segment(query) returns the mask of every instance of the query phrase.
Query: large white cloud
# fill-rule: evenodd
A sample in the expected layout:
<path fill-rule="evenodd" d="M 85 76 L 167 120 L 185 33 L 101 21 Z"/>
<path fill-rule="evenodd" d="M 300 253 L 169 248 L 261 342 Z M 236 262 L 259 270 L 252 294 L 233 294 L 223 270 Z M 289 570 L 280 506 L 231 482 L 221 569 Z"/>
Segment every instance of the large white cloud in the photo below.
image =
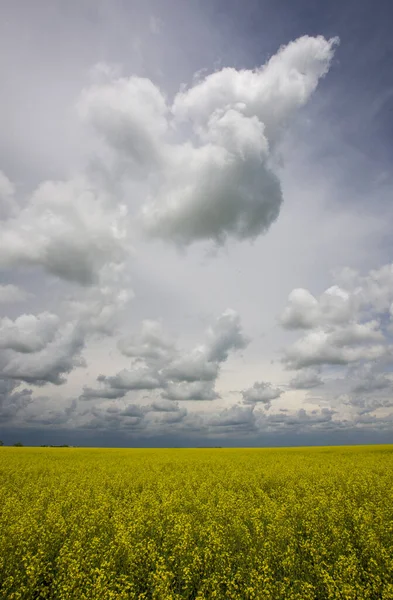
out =
<path fill-rule="evenodd" d="M 208 76 L 201 82 L 178 94 L 173 105 L 173 112 L 178 119 L 189 119 L 203 128 L 217 109 L 239 103 L 245 104 L 244 112 L 248 116 L 255 116 L 266 126 L 268 138 L 275 139 L 283 126 L 299 107 L 305 104 L 316 87 L 320 78 L 328 72 L 338 38 L 327 40 L 321 36 L 314 37 L 304 36 L 281 48 L 266 64 L 255 70 L 237 70 L 233 68 L 225 68 Z"/>
<path fill-rule="evenodd" d="M 78 102 L 78 111 L 83 121 L 89 124 L 102 143 L 101 162 L 117 176 L 134 183 L 144 184 L 132 189 L 136 199 L 143 202 L 142 220 L 149 234 L 184 244 L 204 239 L 222 243 L 229 235 L 238 239 L 253 238 L 266 231 L 278 216 L 283 198 L 279 179 L 272 166 L 275 146 L 296 111 L 307 102 L 320 80 L 329 69 L 337 40 L 305 36 L 281 48 L 264 66 L 254 70 L 223 69 L 208 76 L 202 81 L 178 93 L 171 104 L 159 88 L 148 79 L 135 76 L 122 77 L 108 69 L 105 77 L 85 88 Z"/>
<path fill-rule="evenodd" d="M 275 145 L 296 110 L 305 104 L 330 65 L 336 40 L 305 36 L 282 48 L 261 68 L 253 70 L 224 69 L 208 76 L 202 81 L 177 94 L 172 105 L 150 79 L 133 76 L 121 77 L 109 69 L 104 77 L 84 89 L 76 103 L 82 122 L 90 126 L 97 143 L 88 167 L 64 181 L 43 181 L 32 194 L 17 199 L 14 186 L 4 174 L 0 174 L 0 267 L 12 268 L 18 266 L 40 267 L 55 276 L 85 285 L 96 284 L 103 267 L 123 262 L 129 247 L 130 224 L 127 217 L 133 202 L 142 206 L 142 221 L 150 234 L 186 244 L 205 239 L 223 243 L 228 236 L 240 239 L 253 238 L 266 231 L 278 216 L 283 198 L 279 179 L 272 166 Z"/>
<path fill-rule="evenodd" d="M 319 81 L 328 71 L 337 40 L 305 36 L 284 47 L 262 67 L 253 71 L 227 68 L 208 76 L 202 81 L 177 95 L 172 107 L 175 125 L 187 120 L 193 129 L 194 139 L 168 152 L 168 162 L 159 187 L 152 192 L 152 200 L 144 209 L 143 215 L 147 229 L 151 234 L 185 244 L 207 238 L 222 244 L 229 235 L 238 239 L 253 238 L 266 231 L 278 216 L 283 198 L 280 182 L 271 165 L 275 146 L 294 113 L 307 102 Z"/>

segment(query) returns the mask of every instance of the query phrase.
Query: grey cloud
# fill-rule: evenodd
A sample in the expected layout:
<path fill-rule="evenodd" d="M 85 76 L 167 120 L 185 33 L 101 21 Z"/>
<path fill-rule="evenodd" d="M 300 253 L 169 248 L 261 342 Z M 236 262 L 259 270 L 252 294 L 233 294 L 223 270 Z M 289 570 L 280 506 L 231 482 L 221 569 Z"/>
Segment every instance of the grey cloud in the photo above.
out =
<path fill-rule="evenodd" d="M 122 337 L 118 343 L 118 348 L 125 356 L 144 359 L 150 361 L 167 361 L 175 353 L 175 344 L 164 331 L 160 322 L 149 320 L 142 321 L 141 333 L 138 335 Z"/>
<path fill-rule="evenodd" d="M 82 393 L 79 398 L 82 401 L 86 400 L 86 401 L 99 398 L 104 399 L 116 399 L 123 398 L 126 394 L 128 390 L 106 387 L 99 388 L 95 389 L 87 386 L 85 386 Z"/>
<path fill-rule="evenodd" d="M 219 367 L 218 363 L 207 361 L 205 352 L 202 350 L 197 350 L 183 357 L 173 360 L 168 367 L 163 370 L 163 374 L 164 378 L 174 381 L 192 382 L 199 381 L 215 381 L 218 375 Z"/>
<path fill-rule="evenodd" d="M 12 420 L 17 414 L 20 411 L 27 407 L 32 401 L 32 391 L 28 389 L 18 389 L 21 383 L 20 381 L 13 381 L 6 379 L 0 379 L 0 418 L 3 423 Z"/>
<path fill-rule="evenodd" d="M 355 270 L 346 268 L 342 269 L 336 271 L 335 276 L 361 307 L 366 310 L 369 315 L 382 314 L 387 313 L 390 309 L 393 299 L 393 263 L 388 263 L 377 269 L 370 270 L 366 275 L 362 276 Z"/>
<path fill-rule="evenodd" d="M 180 410 L 179 405 L 175 402 L 166 399 L 160 398 L 154 400 L 148 407 L 149 411 L 154 412 L 175 412 Z"/>
<path fill-rule="evenodd" d="M 284 328 L 292 330 L 301 329 L 311 329 L 323 325 L 334 325 L 348 322 L 355 314 L 359 303 L 357 298 L 338 286 L 334 285 L 326 290 L 317 300 L 308 290 L 301 288 L 294 289 L 289 295 L 287 306 L 279 318 L 279 322 Z"/>
<path fill-rule="evenodd" d="M 341 327 L 330 334 L 330 342 L 338 347 L 353 346 L 372 343 L 383 343 L 385 340 L 383 333 L 380 329 L 380 325 L 378 321 L 371 321 L 364 323 L 349 323 L 348 325 Z"/>
<path fill-rule="evenodd" d="M 227 309 L 216 321 L 214 325 L 207 331 L 206 356 L 208 361 L 212 361 L 223 362 L 227 360 L 230 351 L 242 349 L 248 345 L 249 339 L 242 333 L 240 317 L 233 309 Z"/>
<path fill-rule="evenodd" d="M 256 430 L 256 418 L 254 412 L 254 405 L 245 407 L 237 404 L 221 411 L 219 414 L 214 416 L 207 420 L 207 425 L 214 428 L 225 429 L 227 433 L 229 429 L 236 432 L 252 431 Z"/>
<path fill-rule="evenodd" d="M 37 352 L 44 349 L 54 339 L 59 327 L 59 317 L 53 314 L 46 312 L 38 315 L 24 314 L 20 316 L 14 321 L 8 318 L 0 319 L 0 349 L 6 349 L 21 353 L 30 353 Z"/>
<path fill-rule="evenodd" d="M 334 285 L 329 288 L 317 299 L 304 289 L 295 289 L 289 296 L 287 306 L 280 318 L 281 325 L 288 329 L 309 329 L 306 334 L 284 350 L 283 361 L 288 368 L 298 370 L 313 366 L 334 365 L 341 366 L 361 364 L 371 361 L 379 361 L 392 355 L 386 323 L 387 313 L 393 300 L 393 265 L 386 265 L 361 277 L 355 272 L 348 269 L 335 273 L 340 285 Z"/>
<path fill-rule="evenodd" d="M 391 389 L 393 386 L 393 382 L 387 378 L 384 374 L 380 373 L 378 374 L 372 375 L 359 381 L 353 386 L 352 391 L 354 394 L 365 393 L 372 393 L 378 390 L 382 390 Z"/>
<path fill-rule="evenodd" d="M 387 348 L 381 344 L 372 344 L 356 346 L 354 338 L 348 337 L 345 344 L 335 344 L 335 335 L 320 329 L 311 332 L 296 342 L 284 351 L 283 362 L 291 369 L 301 369 L 306 367 L 322 365 L 345 365 L 361 361 L 367 361 L 380 358 L 386 354 Z"/>
<path fill-rule="evenodd" d="M 119 415 L 123 417 L 134 417 L 138 418 L 143 419 L 147 411 L 138 405 L 132 404 L 128 404 L 123 410 L 119 411 Z"/>
<path fill-rule="evenodd" d="M 323 385 L 323 381 L 318 370 L 314 369 L 306 369 L 301 371 L 293 378 L 291 380 L 289 384 L 290 388 L 295 389 L 311 389 Z"/>
<path fill-rule="evenodd" d="M 302 433 L 314 430 L 339 429 L 343 426 L 339 420 L 334 421 L 333 418 L 335 414 L 334 410 L 327 408 L 323 408 L 319 410 L 308 412 L 304 409 L 300 409 L 293 413 L 277 413 L 270 415 L 260 415 L 260 419 L 258 422 L 258 426 L 261 430 L 274 431 L 278 433 L 286 431 L 293 431 L 297 433 Z"/>
<path fill-rule="evenodd" d="M 146 390 L 161 389 L 163 398 L 171 400 L 213 400 L 219 397 L 214 388 L 219 372 L 221 363 L 227 360 L 229 353 L 245 347 L 249 341 L 242 332 L 240 318 L 235 311 L 227 309 L 206 332 L 205 343 L 195 348 L 190 352 L 182 352 L 176 348 L 175 344 L 165 333 L 160 323 L 152 321 L 143 321 L 142 332 L 137 335 L 122 338 L 120 344 L 124 354 L 133 357 L 135 367 L 130 370 L 124 370 L 112 377 L 100 376 L 99 381 L 103 386 L 97 389 L 85 388 L 80 399 L 122 397 L 126 390 Z"/>
<path fill-rule="evenodd" d="M 77 402 L 74 398 L 71 403 L 62 410 L 51 409 L 47 409 L 44 414 L 34 414 L 27 417 L 26 421 L 31 425 L 54 426 L 58 427 L 71 426 L 71 421 L 73 417 L 77 412 Z"/>
<path fill-rule="evenodd" d="M 114 376 L 105 378 L 104 383 L 108 384 L 112 388 L 124 390 L 150 390 L 159 388 L 162 386 L 162 382 L 159 376 L 147 369 L 140 369 L 130 370 L 124 369 Z"/>
<path fill-rule="evenodd" d="M 120 316 L 127 305 L 132 294 L 119 286 L 123 281 L 116 281 L 116 270 L 108 278 L 103 270 L 101 274 L 102 284 L 79 292 L 77 299 L 69 297 L 64 300 L 60 308 L 61 317 L 45 311 L 37 315 L 23 314 L 13 320 L 6 318 L 0 319 L 0 371 L 3 377 L 22 380 L 32 384 L 41 385 L 48 383 L 61 384 L 66 381 L 66 376 L 75 368 L 84 365 L 82 353 L 87 341 L 96 335 L 110 335 L 114 333 Z"/>
<path fill-rule="evenodd" d="M 161 139 L 168 129 L 167 113 L 168 109 L 164 96 L 156 86 L 148 79 L 134 76 L 129 78 L 119 77 L 114 79 L 109 70 L 105 81 L 97 82 L 83 91 L 78 104 L 78 110 L 81 118 L 91 125 L 98 134 L 112 148 L 128 161 L 128 169 L 132 168 L 133 176 L 147 175 L 152 169 L 159 167 L 164 158 L 163 145 Z"/>
<path fill-rule="evenodd" d="M 111 206 L 106 193 L 94 187 L 93 183 L 82 175 L 71 180 L 56 182 L 49 181 L 42 183 L 32 195 L 28 203 L 4 220 L 0 220 L 0 266 L 8 268 L 19 266 L 39 266 L 55 276 L 84 285 L 90 285 L 97 281 L 100 268 L 109 263 L 120 263 L 124 258 L 124 222 L 125 210 L 123 206 Z"/>
<path fill-rule="evenodd" d="M 101 285 L 91 287 L 78 291 L 76 297 L 70 296 L 64 304 L 69 319 L 79 324 L 80 329 L 84 331 L 86 335 L 96 334 L 111 335 L 115 333 L 121 320 L 133 297 L 133 293 L 126 278 L 120 273 L 117 278 L 116 269 L 111 269 L 110 275 L 103 270 L 100 275 Z"/>
<path fill-rule="evenodd" d="M 210 401 L 219 398 L 219 396 L 214 389 L 214 383 L 202 381 L 196 381 L 191 383 L 187 383 L 183 382 L 179 383 L 168 383 L 162 393 L 162 397 L 170 400 L 181 401 Z"/>
<path fill-rule="evenodd" d="M 242 392 L 243 400 L 244 404 L 248 404 L 253 405 L 257 403 L 261 403 L 267 408 L 271 406 L 271 401 L 278 398 L 282 395 L 283 391 L 278 388 L 274 388 L 270 383 L 264 382 L 255 382 L 252 387 Z"/>
<path fill-rule="evenodd" d="M 282 326 L 288 329 L 308 329 L 313 327 L 317 322 L 318 303 L 315 297 L 307 290 L 300 288 L 292 290 L 288 298 L 288 303 L 279 320 Z"/>
<path fill-rule="evenodd" d="M 374 361 L 374 362 L 355 367 L 349 370 L 346 378 L 350 385 L 350 392 L 353 396 L 364 394 L 373 394 L 380 391 L 387 391 L 388 394 L 393 386 L 393 380 L 389 379 L 387 376 L 386 370 L 388 365 Z"/>
<path fill-rule="evenodd" d="M 245 348 L 249 342 L 249 340 L 242 331 L 239 314 L 228 308 L 207 331 L 205 343 L 189 353 L 174 359 L 163 372 L 164 377 L 176 381 L 192 382 L 195 381 L 215 381 L 218 375 L 220 363 L 225 362 L 230 352 Z"/>
<path fill-rule="evenodd" d="M 84 387 L 80 400 L 89 400 L 97 398 L 108 399 L 117 399 L 122 398 L 130 391 L 154 390 L 162 387 L 162 381 L 159 375 L 152 370 L 145 368 L 136 368 L 134 369 L 124 369 L 113 376 L 100 375 L 97 379 L 101 385 L 97 388 Z"/>
<path fill-rule="evenodd" d="M 69 323 L 59 329 L 53 339 L 42 349 L 28 354 L 7 350 L 0 354 L 0 371 L 3 377 L 20 380 L 37 385 L 48 383 L 59 385 L 66 381 L 65 375 L 69 373 L 75 368 L 84 364 L 80 354 L 85 344 L 85 336 L 83 331 L 74 324 Z"/>

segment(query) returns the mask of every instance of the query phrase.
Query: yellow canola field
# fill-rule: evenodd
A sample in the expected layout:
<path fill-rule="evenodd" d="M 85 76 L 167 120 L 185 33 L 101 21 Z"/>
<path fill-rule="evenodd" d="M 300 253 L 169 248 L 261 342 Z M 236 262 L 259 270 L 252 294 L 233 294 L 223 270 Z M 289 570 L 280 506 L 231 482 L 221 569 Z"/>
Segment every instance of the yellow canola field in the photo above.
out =
<path fill-rule="evenodd" d="M 6 600 L 38 599 L 71 600 L 148 599 L 163 600 L 198 599 L 314 600 L 341 599 L 346 600 L 393 599 L 393 446 L 281 449 L 146 449 L 0 448 L 0 598 Z"/>

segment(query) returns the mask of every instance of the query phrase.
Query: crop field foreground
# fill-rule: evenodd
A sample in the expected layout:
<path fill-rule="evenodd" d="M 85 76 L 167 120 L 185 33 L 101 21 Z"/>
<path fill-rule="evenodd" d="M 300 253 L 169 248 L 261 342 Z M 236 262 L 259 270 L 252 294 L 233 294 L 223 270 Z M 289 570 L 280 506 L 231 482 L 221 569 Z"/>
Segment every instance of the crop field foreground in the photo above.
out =
<path fill-rule="evenodd" d="M 38 599 L 71 600 L 148 599 L 163 600 L 197 599 L 316 600 L 341 599 L 346 600 L 393 599 L 393 446 L 274 449 L 146 449 L 0 448 L 0 598 L 6 600 Z"/>

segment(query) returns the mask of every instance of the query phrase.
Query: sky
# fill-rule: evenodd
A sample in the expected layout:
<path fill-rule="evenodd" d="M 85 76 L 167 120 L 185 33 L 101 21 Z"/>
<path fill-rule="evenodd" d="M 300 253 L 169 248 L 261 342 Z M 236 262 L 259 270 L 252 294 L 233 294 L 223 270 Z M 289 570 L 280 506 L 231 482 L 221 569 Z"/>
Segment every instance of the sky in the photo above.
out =
<path fill-rule="evenodd" d="M 4 0 L 0 25 L 0 400 L 0 439 L 7 444 L 64 444 L 111 447 L 268 446 L 393 443 L 393 257 L 392 224 L 393 95 L 391 18 L 393 9 L 389 0 L 333 0 L 327 3 L 304 0 L 188 0 L 102 0 L 38 1 Z"/>

